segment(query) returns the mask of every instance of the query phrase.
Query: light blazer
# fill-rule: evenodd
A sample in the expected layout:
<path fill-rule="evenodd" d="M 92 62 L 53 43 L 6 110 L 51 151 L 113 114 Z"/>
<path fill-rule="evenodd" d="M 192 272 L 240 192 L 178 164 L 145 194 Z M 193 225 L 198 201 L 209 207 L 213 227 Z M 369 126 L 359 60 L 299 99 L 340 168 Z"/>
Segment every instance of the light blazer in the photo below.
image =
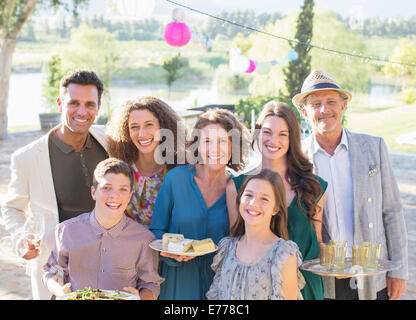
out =
<path fill-rule="evenodd" d="M 360 244 L 364 241 L 381 242 L 381 259 L 388 259 L 401 264 L 401 269 L 386 273 L 388 277 L 408 279 L 408 248 L 407 235 L 400 195 L 390 162 L 387 148 L 383 138 L 368 135 L 350 132 L 344 128 L 348 141 L 353 187 L 354 231 L 354 244 Z M 359 278 L 358 287 L 359 298 L 367 300 L 376 299 L 376 293 L 386 287 L 386 276 L 384 275 Z M 303 150 L 315 167 L 314 156 L 314 140 L 312 134 L 302 141 Z M 324 277 L 325 298 L 335 298 L 335 282 L 333 277 Z M 326 216 L 324 211 L 322 238 L 325 243 L 331 239 L 325 229 Z M 352 280 L 351 285 L 358 284 Z"/>
<path fill-rule="evenodd" d="M 39 273 L 43 265 L 47 260 L 54 244 L 54 233 L 55 227 L 59 222 L 59 216 L 57 203 L 51 169 L 48 144 L 49 136 L 56 128 L 54 128 L 42 137 L 23 147 L 14 152 L 11 157 L 11 178 L 8 188 L 8 194 L 1 210 L 4 223 L 6 230 L 13 235 L 23 226 L 27 215 L 43 215 L 45 218 L 45 235 L 41 242 L 40 255 L 33 263 L 29 264 L 34 270 L 29 270 L 32 274 L 32 291 L 35 299 L 50 299 L 44 294 L 40 294 L 40 297 L 36 297 L 37 293 L 33 289 L 37 284 L 39 287 L 38 293 L 44 289 L 41 282 L 34 284 L 34 272 Z M 107 151 L 107 139 L 104 126 L 97 126 L 93 125 L 89 131 L 103 147 Z"/>

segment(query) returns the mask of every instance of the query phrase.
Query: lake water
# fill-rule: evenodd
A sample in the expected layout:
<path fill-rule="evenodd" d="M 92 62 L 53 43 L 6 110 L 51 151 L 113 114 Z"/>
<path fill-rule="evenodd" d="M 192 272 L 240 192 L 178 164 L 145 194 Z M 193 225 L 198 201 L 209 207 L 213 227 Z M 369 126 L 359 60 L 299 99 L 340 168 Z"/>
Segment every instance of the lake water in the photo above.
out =
<path fill-rule="evenodd" d="M 195 106 L 202 106 L 210 104 L 232 104 L 237 103 L 239 98 L 244 98 L 243 95 L 224 94 L 218 92 L 216 84 L 203 84 L 173 87 L 169 95 L 167 85 L 136 85 L 129 83 L 116 83 L 110 88 L 111 106 L 117 106 L 127 99 L 133 99 L 139 96 L 148 95 L 156 96 L 167 102 L 171 107 L 178 111 L 182 111 Z M 10 80 L 10 86 L 8 110 L 8 127 L 23 126 L 31 126 L 39 124 L 38 114 L 43 111 L 42 106 L 42 85 L 45 80 L 46 75 L 42 73 L 30 73 L 26 74 L 12 74 Z"/>
<path fill-rule="evenodd" d="M 244 95 L 224 94 L 218 92 L 216 83 L 208 84 L 191 84 L 186 86 L 173 86 L 173 89 L 169 95 L 168 90 L 166 85 L 140 85 L 115 83 L 110 89 L 111 101 L 111 106 L 119 106 L 124 100 L 131 99 L 144 95 L 154 95 L 162 99 L 172 106 L 176 111 L 181 111 L 196 106 L 202 106 L 210 104 L 236 104 L 240 98 L 244 98 Z M 8 127 L 23 126 L 30 126 L 39 125 L 38 115 L 42 111 L 42 85 L 45 79 L 46 75 L 42 73 L 29 73 L 25 74 L 12 74 L 10 80 L 9 104 L 8 109 Z M 370 104 L 381 105 L 393 103 L 395 91 L 393 86 L 383 85 L 373 85 L 370 91 Z"/>

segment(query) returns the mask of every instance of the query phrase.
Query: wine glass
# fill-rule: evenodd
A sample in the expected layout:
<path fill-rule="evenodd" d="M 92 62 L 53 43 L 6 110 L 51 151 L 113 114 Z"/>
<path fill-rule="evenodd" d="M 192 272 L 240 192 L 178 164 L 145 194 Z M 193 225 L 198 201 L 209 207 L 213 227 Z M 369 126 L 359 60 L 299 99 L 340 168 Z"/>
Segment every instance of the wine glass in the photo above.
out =
<path fill-rule="evenodd" d="M 17 251 L 22 258 L 28 251 L 29 247 L 29 243 L 36 245 L 38 245 L 38 242 L 42 240 L 45 232 L 45 219 L 43 215 L 39 214 L 30 214 L 27 218 L 20 232 L 21 234 L 19 242 L 18 240 Z"/>
<path fill-rule="evenodd" d="M 43 215 L 39 214 L 33 214 L 29 215 L 25 223 L 23 228 L 26 234 L 33 235 L 33 237 L 31 240 L 31 242 L 35 243 L 43 239 L 43 238 L 45 231 L 45 219 Z"/>
<path fill-rule="evenodd" d="M 300 124 L 301 134 L 302 138 L 306 138 L 309 134 L 309 125 L 307 121 L 303 119 L 302 119 Z"/>

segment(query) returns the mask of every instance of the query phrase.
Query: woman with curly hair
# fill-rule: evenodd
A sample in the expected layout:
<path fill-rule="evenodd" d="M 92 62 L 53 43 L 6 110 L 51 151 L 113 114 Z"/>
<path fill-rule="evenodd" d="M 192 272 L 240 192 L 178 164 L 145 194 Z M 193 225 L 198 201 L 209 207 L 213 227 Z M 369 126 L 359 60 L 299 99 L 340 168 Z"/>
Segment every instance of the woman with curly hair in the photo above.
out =
<path fill-rule="evenodd" d="M 169 170 L 178 165 L 178 159 L 184 151 L 185 128 L 179 116 L 168 104 L 157 98 L 148 96 L 144 96 L 134 100 L 125 101 L 122 105 L 114 110 L 107 128 L 107 133 L 109 137 L 109 155 L 127 162 L 133 167 L 135 175 L 134 193 L 126 211 L 127 215 L 143 225 L 149 227 L 152 217 L 154 204 L 159 190 L 166 174 Z"/>
<path fill-rule="evenodd" d="M 194 127 L 187 149 L 190 164 L 179 166 L 169 171 L 159 192 L 155 206 L 150 230 L 155 234 L 156 238 L 161 239 L 164 233 L 178 233 L 189 239 L 199 240 L 211 238 L 215 244 L 230 233 L 225 191 L 227 183 L 233 176 L 226 171 L 227 167 L 236 171 L 244 167 L 244 152 L 249 149 L 244 147 L 245 142 L 249 143 L 248 131 L 232 112 L 222 109 L 211 109 L 200 115 Z M 176 255 L 162 252 L 159 274 L 166 279 L 161 287 L 160 299 L 174 299 L 197 300 L 206 299 L 205 295 L 213 279 L 214 273 L 210 266 L 213 260 L 214 253 L 196 257 L 184 255 Z"/>
<path fill-rule="evenodd" d="M 263 168 L 279 173 L 283 180 L 286 193 L 286 202 L 288 206 L 288 225 L 289 239 L 297 244 L 304 260 L 310 260 L 316 258 L 319 254 L 319 244 L 322 240 L 321 232 L 323 211 L 326 194 L 327 182 L 313 174 L 313 166 L 301 150 L 300 128 L 294 111 L 286 103 L 275 101 L 270 101 L 263 108 L 256 123 L 252 146 L 257 145 L 262 155 L 261 167 L 254 170 L 251 175 Z M 302 292 L 303 300 L 322 300 L 324 295 L 322 277 L 317 275 L 301 270 L 306 282 Z M 238 216 L 236 201 L 237 193 L 248 174 L 242 174 L 228 183 L 227 188 L 227 203 L 230 216 L 234 222 Z"/>

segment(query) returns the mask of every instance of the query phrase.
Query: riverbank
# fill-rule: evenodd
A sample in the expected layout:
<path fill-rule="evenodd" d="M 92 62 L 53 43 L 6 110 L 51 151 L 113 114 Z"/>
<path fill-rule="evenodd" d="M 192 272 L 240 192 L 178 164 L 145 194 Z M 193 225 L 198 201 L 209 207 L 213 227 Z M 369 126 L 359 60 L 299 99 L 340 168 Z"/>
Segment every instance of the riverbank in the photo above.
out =
<path fill-rule="evenodd" d="M 400 300 L 412 300 L 416 299 L 416 155 L 404 153 L 391 152 L 390 157 L 392 165 L 399 187 L 407 229 L 409 253 L 409 278 L 406 291 Z M 31 290 L 30 279 L 25 273 L 25 266 L 19 262 L 19 260 L 1 255 L 0 258 L 0 300 L 27 300 L 31 299 Z M 14 132 L 10 133 L 8 139 L 0 141 L 0 205 L 2 204 L 7 194 L 7 185 L 10 179 L 10 155 L 18 148 L 23 146 L 44 134 L 42 131 L 26 131 L 24 132 Z M 8 234 L 4 230 L 2 221 L 0 216 L 0 239 Z"/>

